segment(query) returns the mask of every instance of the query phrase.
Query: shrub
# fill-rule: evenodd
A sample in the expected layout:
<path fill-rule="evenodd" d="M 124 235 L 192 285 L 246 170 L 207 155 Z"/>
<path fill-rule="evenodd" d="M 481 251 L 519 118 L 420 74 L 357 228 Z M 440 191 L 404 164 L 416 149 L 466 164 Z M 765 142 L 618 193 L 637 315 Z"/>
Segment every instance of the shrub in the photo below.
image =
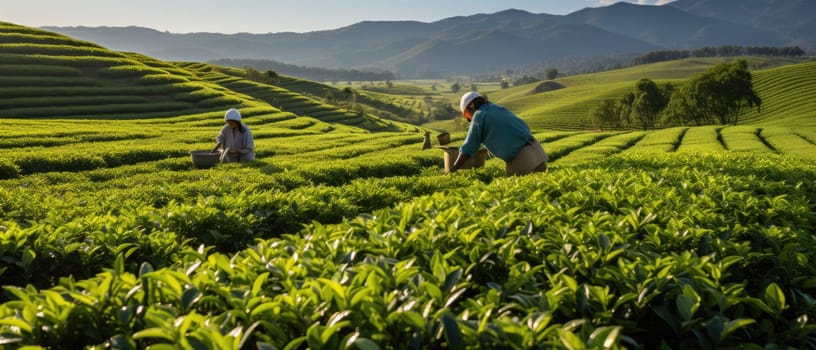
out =
<path fill-rule="evenodd" d="M 0 160 L 0 179 L 8 179 L 17 178 L 19 175 L 19 170 L 17 166 L 13 163 L 7 160 Z"/>
<path fill-rule="evenodd" d="M 179 151 L 164 149 L 128 149 L 123 151 L 117 151 L 104 154 L 102 157 L 108 167 L 113 167 L 132 164 L 137 164 L 143 162 L 149 162 L 174 157 L 184 156 L 186 153 Z"/>
<path fill-rule="evenodd" d="M 77 46 L 55 45 L 32 44 L 27 43 L 23 44 L 0 44 L 0 51 L 7 53 L 12 53 L 30 55 L 76 56 L 97 56 L 119 58 L 125 58 L 123 54 L 105 49 L 91 46 Z"/>
<path fill-rule="evenodd" d="M 27 174 L 58 171 L 75 172 L 100 168 L 106 166 L 106 162 L 99 156 L 91 156 L 79 154 L 59 154 L 45 157 L 41 156 L 25 156 L 16 160 L 16 164 L 19 168 L 19 174 Z"/>
<path fill-rule="evenodd" d="M 142 85 L 157 85 L 164 84 L 185 83 L 190 81 L 183 77 L 162 73 L 164 74 L 150 74 L 141 76 L 137 82 Z"/>
<path fill-rule="evenodd" d="M 98 70 L 100 76 L 108 78 L 131 78 L 144 76 L 150 74 L 167 74 L 165 71 L 158 69 L 142 65 L 123 65 L 119 66 L 106 67 Z"/>
<path fill-rule="evenodd" d="M 61 66 L 37 64 L 3 64 L 0 68 L 0 76 L 78 76 L 82 74 L 80 70 L 74 67 Z"/>

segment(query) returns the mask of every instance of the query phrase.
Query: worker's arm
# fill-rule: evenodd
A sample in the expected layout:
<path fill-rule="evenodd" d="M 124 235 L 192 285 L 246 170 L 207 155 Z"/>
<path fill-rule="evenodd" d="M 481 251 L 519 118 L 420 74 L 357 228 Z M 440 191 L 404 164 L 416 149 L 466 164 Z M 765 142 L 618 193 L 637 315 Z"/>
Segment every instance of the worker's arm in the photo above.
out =
<path fill-rule="evenodd" d="M 467 160 L 471 158 L 472 157 L 468 155 L 460 152 L 457 158 L 454 163 L 451 167 L 450 172 L 454 172 L 458 170 L 460 166 L 466 162 Z"/>

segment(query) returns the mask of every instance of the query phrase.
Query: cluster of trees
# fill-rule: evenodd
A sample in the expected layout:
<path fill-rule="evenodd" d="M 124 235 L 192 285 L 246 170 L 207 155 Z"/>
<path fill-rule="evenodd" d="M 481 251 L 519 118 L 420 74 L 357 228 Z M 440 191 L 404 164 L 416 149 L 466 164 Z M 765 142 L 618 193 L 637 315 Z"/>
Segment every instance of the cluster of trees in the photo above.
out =
<path fill-rule="evenodd" d="M 338 106 L 345 107 L 349 109 L 356 107 L 358 94 L 356 90 L 355 90 L 350 87 L 346 87 L 340 90 L 327 89 L 324 98 L 325 102 Z"/>
<path fill-rule="evenodd" d="M 309 67 L 287 64 L 271 60 L 251 59 L 220 59 L 211 61 L 208 63 L 237 68 L 242 68 L 249 67 L 261 71 L 275 71 L 285 75 L 294 76 L 305 79 L 317 81 L 375 81 L 394 80 L 395 76 L 393 72 L 387 71 L 378 72 L 370 71 L 362 71 L 354 69 L 336 69 Z"/>
<path fill-rule="evenodd" d="M 279 76 L 276 71 L 269 70 L 262 72 L 250 67 L 244 68 L 245 72 L 245 77 L 246 79 L 261 83 L 277 85 L 279 82 Z"/>
<path fill-rule="evenodd" d="M 466 86 L 464 86 L 458 82 L 455 83 L 450 86 L 450 91 L 454 93 L 459 93 Z M 467 87 L 468 91 L 479 91 L 479 89 L 478 85 L 474 83 L 469 83 L 471 84 Z"/>
<path fill-rule="evenodd" d="M 427 120 L 448 120 L 453 119 L 460 115 L 460 112 L 454 108 L 451 104 L 444 101 L 437 101 L 430 99 L 426 98 L 424 102 L 425 102 L 428 109 Z"/>
<path fill-rule="evenodd" d="M 737 124 L 740 113 L 746 108 L 760 108 L 761 100 L 753 89 L 752 77 L 745 60 L 736 60 L 720 64 L 707 71 L 696 76 L 686 83 L 678 87 L 670 84 L 659 86 L 652 80 L 644 78 L 636 83 L 634 90 L 615 100 L 604 101 L 591 112 L 592 121 L 600 128 L 615 128 L 638 127 L 644 130 L 675 125 Z"/>
<path fill-rule="evenodd" d="M 543 72 L 529 73 L 521 73 L 512 69 L 508 69 L 502 74 L 484 74 L 471 77 L 471 80 L 487 82 L 500 82 L 502 88 L 508 88 L 511 86 L 518 86 L 540 81 L 545 80 L 552 80 L 558 77 L 560 73 L 558 69 L 554 68 L 546 68 Z"/>
<path fill-rule="evenodd" d="M 527 75 L 523 75 L 523 76 L 514 77 L 512 80 L 512 85 L 514 86 L 518 86 L 533 83 L 542 80 L 534 76 Z M 505 85 L 511 83 L 506 80 L 505 80 L 501 82 L 504 89 Z"/>
<path fill-rule="evenodd" d="M 428 121 L 437 120 L 448 120 L 456 117 L 460 114 L 450 103 L 443 99 L 435 101 L 431 95 L 425 95 L 421 101 L 415 101 L 415 104 L 407 106 L 384 101 L 361 94 L 356 90 L 350 87 L 346 87 L 339 90 L 329 89 L 322 98 L 328 103 L 357 112 L 364 116 L 366 106 L 373 108 L 378 110 L 378 114 L 383 118 L 411 123 L 421 124 Z M 385 84 L 392 88 L 394 84 L 389 81 Z M 475 91 L 476 86 L 472 84 L 471 88 Z M 455 86 L 461 87 L 457 82 Z"/>
<path fill-rule="evenodd" d="M 632 63 L 635 65 L 667 61 L 695 57 L 723 57 L 746 56 L 766 56 L 789 57 L 799 57 L 805 54 L 803 50 L 797 46 L 785 47 L 751 46 L 738 46 L 728 45 L 730 46 L 709 47 L 705 47 L 692 50 L 666 50 L 650 52 L 635 58 Z"/>
<path fill-rule="evenodd" d="M 539 73 L 532 75 L 528 75 L 526 74 L 522 75 L 514 74 L 513 70 L 507 70 L 506 75 L 501 82 L 502 88 L 508 88 L 511 82 L 513 86 L 518 86 L 532 83 L 540 81 L 544 79 L 548 80 L 552 80 L 557 78 L 560 72 L 555 68 L 547 68 L 543 73 Z"/>

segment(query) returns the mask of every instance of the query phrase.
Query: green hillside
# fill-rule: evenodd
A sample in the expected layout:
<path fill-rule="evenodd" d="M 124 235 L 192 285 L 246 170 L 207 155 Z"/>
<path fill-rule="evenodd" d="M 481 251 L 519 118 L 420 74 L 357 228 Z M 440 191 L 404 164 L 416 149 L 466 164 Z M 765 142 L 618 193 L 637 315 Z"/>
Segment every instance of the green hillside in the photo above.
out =
<path fill-rule="evenodd" d="M 363 131 L 411 129 L 407 125 L 387 121 L 368 113 L 352 111 L 322 102 L 299 92 L 243 79 L 243 71 L 204 64 L 163 62 L 135 53 L 114 52 L 94 44 L 39 30 L 0 22 L 0 118 L 27 118 L 31 117 L 101 119 L 125 119 L 160 118 L 222 111 L 228 108 L 259 108 L 268 113 L 290 112 L 298 116 L 315 118 L 322 121 L 358 127 Z"/>
<path fill-rule="evenodd" d="M 757 86 L 766 107 L 737 126 L 677 127 L 646 131 L 620 130 L 584 131 L 585 108 L 630 87 L 645 71 L 665 79 L 681 79 L 705 67 L 706 62 L 684 61 L 560 79 L 559 85 L 531 85 L 489 92 L 491 97 L 520 111 L 549 154 L 549 172 L 507 178 L 503 161 L 490 157 L 483 167 L 444 174 L 442 150 L 422 148 L 423 129 L 352 111 L 316 96 L 322 85 L 287 77 L 280 86 L 244 80 L 241 71 L 196 62 L 166 63 L 135 53 L 120 53 L 25 27 L 3 24 L 0 47 L 0 122 L 4 127 L 0 147 L 0 345 L 4 349 L 148 348 L 233 349 L 626 349 L 812 348 L 816 338 L 816 264 L 816 182 L 816 140 L 811 89 L 813 62 L 755 71 Z M 247 163 L 220 163 L 204 170 L 193 166 L 189 151 L 211 149 L 227 107 L 239 107 L 254 135 L 257 159 Z M 453 93 L 423 90 L 435 99 L 456 98 Z M 390 96 L 385 89 L 370 95 L 384 103 Z M 463 130 L 454 132 L 452 145 L 462 143 Z"/>
<path fill-rule="evenodd" d="M 533 128 L 579 130 L 594 129 L 589 114 L 602 100 L 615 99 L 634 88 L 635 81 L 646 77 L 660 83 L 679 83 L 722 62 L 723 58 L 700 59 L 695 58 L 636 66 L 604 72 L 572 76 L 505 89 L 487 91 L 489 99 L 506 106 L 525 119 Z M 813 86 L 815 77 L 812 70 L 816 63 L 770 58 L 748 57 L 749 66 L 754 68 L 753 72 L 755 89 L 763 100 L 762 112 L 747 112 L 743 120 L 750 123 L 778 122 L 782 119 L 792 118 L 796 115 L 806 115 L 814 100 L 814 92 L 806 87 Z M 450 121 L 428 125 L 443 129 L 455 129 Z M 450 96 L 451 101 L 457 100 L 457 96 Z M 783 105 L 785 109 L 777 113 Z"/>
<path fill-rule="evenodd" d="M 755 89 L 762 100 L 762 107 L 760 111 L 752 111 L 741 117 L 743 123 L 754 124 L 790 126 L 805 125 L 811 127 L 816 126 L 816 62 L 811 62 L 780 67 L 772 69 L 759 71 L 754 74 Z"/>
<path fill-rule="evenodd" d="M 352 110 L 361 111 L 387 119 L 414 124 L 417 120 L 410 118 L 415 114 L 420 113 L 425 110 L 421 102 L 409 97 L 402 96 L 399 92 L 399 88 L 389 89 L 390 93 L 377 92 L 369 86 L 355 86 L 347 84 L 332 85 L 301 79 L 294 77 L 282 76 L 279 80 L 278 85 L 291 91 L 310 96 L 333 100 L 333 103 Z M 354 93 L 353 97 L 345 95 L 344 88 L 349 88 Z M 417 91 L 415 87 L 411 85 L 412 91 L 418 92 L 421 97 L 424 93 L 424 89 Z M 380 84 L 385 85 L 385 81 Z"/>
<path fill-rule="evenodd" d="M 199 79 L 194 75 L 171 65 L 161 63 L 136 54 L 114 52 L 95 45 L 48 32 L 0 22 L 0 117 L 9 118 L 47 117 L 52 118 L 139 118 L 172 116 L 254 105 L 252 99 L 234 92 L 226 91 Z"/>
<path fill-rule="evenodd" d="M 282 111 L 292 112 L 297 115 L 312 117 L 325 122 L 341 124 L 358 127 L 364 130 L 401 130 L 408 126 L 387 121 L 365 112 L 354 111 L 323 102 L 319 97 L 301 92 L 294 91 L 275 85 L 247 80 L 243 78 L 245 70 L 223 67 L 218 67 L 201 63 L 180 63 L 179 66 L 187 69 L 207 81 L 217 84 L 230 91 L 241 93 L 264 102 Z M 296 80 L 291 78 L 282 77 L 281 79 Z"/>

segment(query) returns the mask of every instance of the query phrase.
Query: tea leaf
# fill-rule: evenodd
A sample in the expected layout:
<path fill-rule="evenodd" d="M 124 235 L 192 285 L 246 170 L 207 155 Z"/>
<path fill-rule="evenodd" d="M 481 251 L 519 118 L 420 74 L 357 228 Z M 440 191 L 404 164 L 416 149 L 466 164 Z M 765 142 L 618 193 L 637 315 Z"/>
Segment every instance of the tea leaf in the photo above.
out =
<path fill-rule="evenodd" d="M 29 324 L 23 320 L 15 318 L 2 318 L 4 319 L 0 319 L 0 325 L 5 325 L 15 327 L 17 327 L 24 332 L 28 333 L 32 332 L 32 328 L 30 324 Z"/>
<path fill-rule="evenodd" d="M 198 289 L 192 286 L 182 292 L 181 301 L 182 307 L 186 310 L 190 308 L 194 303 L 201 299 L 202 293 Z"/>
<path fill-rule="evenodd" d="M 739 329 L 755 323 L 757 322 L 753 319 L 740 318 L 742 319 L 738 319 L 732 320 L 726 323 L 725 324 L 719 336 L 721 340 L 726 338 L 730 334 Z"/>
<path fill-rule="evenodd" d="M 586 346 L 580 338 L 573 333 L 568 330 L 563 329 L 559 329 L 558 332 L 559 338 L 563 346 L 570 350 L 582 350 L 586 349 Z"/>
<path fill-rule="evenodd" d="M 677 296 L 676 301 L 676 305 L 682 319 L 682 320 L 686 322 L 691 320 L 696 312 L 700 305 L 700 297 L 692 287 L 686 284 L 683 288 L 683 294 Z"/>
<path fill-rule="evenodd" d="M 360 349 L 361 350 L 381 350 L 380 346 L 373 341 L 367 338 L 364 338 L 360 337 L 356 339 L 355 339 L 353 343 L 353 345 Z"/>
<path fill-rule="evenodd" d="M 455 318 L 448 312 L 444 312 L 441 317 L 442 324 L 445 338 L 449 349 L 462 350 L 466 349 L 464 343 L 459 325 Z"/>
<path fill-rule="evenodd" d="M 425 329 L 425 320 L 422 315 L 417 312 L 413 311 L 405 311 L 401 309 L 390 313 L 387 318 L 389 324 L 396 322 L 399 320 L 406 323 L 410 326 L 420 329 Z"/>
<path fill-rule="evenodd" d="M 588 344 L 589 348 L 596 349 L 600 348 L 604 349 L 608 349 L 612 348 L 617 345 L 620 337 L 622 327 L 618 326 L 612 327 L 602 327 L 598 328 L 590 335 Z"/>
<path fill-rule="evenodd" d="M 175 340 L 172 335 L 168 334 L 164 329 L 158 328 L 149 328 L 137 332 L 133 334 L 133 339 L 143 339 L 147 338 L 154 339 L 160 339 L 172 342 Z"/>
<path fill-rule="evenodd" d="M 766 287 L 764 297 L 765 304 L 772 310 L 775 315 L 778 315 L 787 308 L 785 295 L 779 286 L 774 283 L 771 283 Z"/>
<path fill-rule="evenodd" d="M 257 296 L 261 290 L 269 275 L 269 272 L 265 272 L 261 274 L 255 279 L 251 292 L 252 297 L 253 296 Z"/>

